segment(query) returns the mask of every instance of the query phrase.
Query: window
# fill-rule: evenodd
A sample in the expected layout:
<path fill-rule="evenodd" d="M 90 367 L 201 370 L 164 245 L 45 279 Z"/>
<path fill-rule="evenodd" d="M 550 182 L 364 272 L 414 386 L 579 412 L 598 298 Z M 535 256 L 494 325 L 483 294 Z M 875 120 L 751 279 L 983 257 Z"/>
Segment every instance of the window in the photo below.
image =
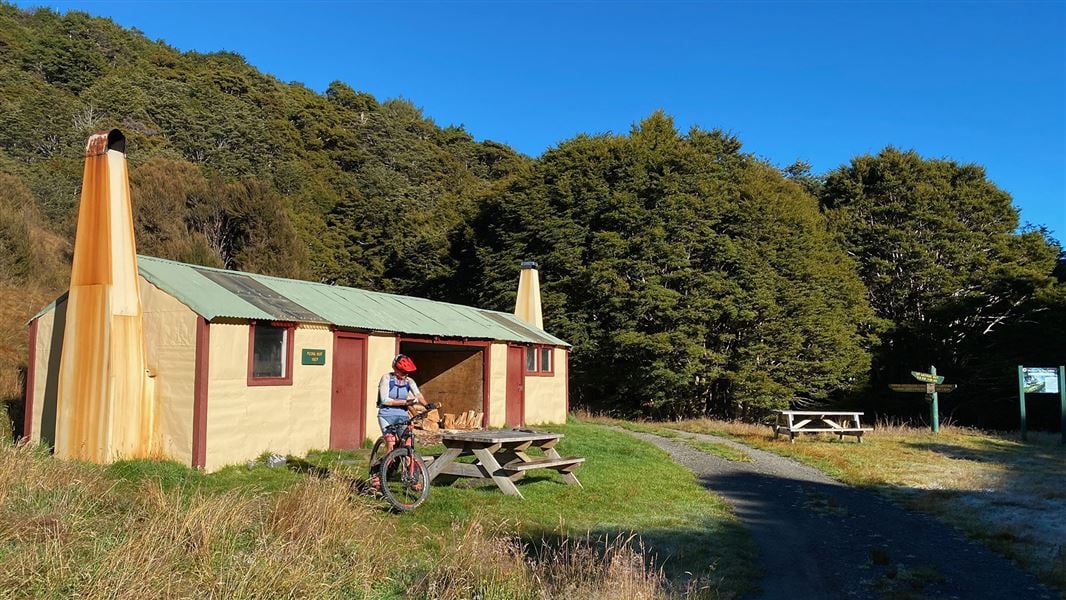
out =
<path fill-rule="evenodd" d="M 540 356 L 539 371 L 543 373 L 548 373 L 552 372 L 552 347 L 540 347 Z"/>
<path fill-rule="evenodd" d="M 292 380 L 293 335 L 295 327 L 291 325 L 253 322 L 250 326 L 248 385 L 292 385 Z"/>
<path fill-rule="evenodd" d="M 553 348 L 549 346 L 538 346 L 533 345 L 526 346 L 525 365 L 526 375 L 553 376 Z"/>

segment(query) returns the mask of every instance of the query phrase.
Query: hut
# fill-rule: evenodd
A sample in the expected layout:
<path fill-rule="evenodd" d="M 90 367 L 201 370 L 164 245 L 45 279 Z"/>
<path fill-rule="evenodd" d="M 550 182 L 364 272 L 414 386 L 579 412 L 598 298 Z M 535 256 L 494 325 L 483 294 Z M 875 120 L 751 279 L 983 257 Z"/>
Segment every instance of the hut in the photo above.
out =
<path fill-rule="evenodd" d="M 411 356 L 420 367 L 415 377 L 428 401 L 445 403 L 446 412 L 481 414 L 481 426 L 498 427 L 564 422 L 568 408 L 568 344 L 542 330 L 536 265 L 524 262 L 516 315 L 424 299 L 193 265 L 134 254 L 124 151 L 115 141 L 122 135 L 112 131 L 87 149 L 86 170 L 70 291 L 40 312 L 29 324 L 30 350 L 24 430 L 31 440 L 52 446 L 58 456 L 106 462 L 127 457 L 165 457 L 210 471 L 270 452 L 302 454 L 312 449 L 351 449 L 378 435 L 376 419 L 377 382 L 398 352 Z M 89 179 L 102 182 L 102 189 L 90 190 Z"/>

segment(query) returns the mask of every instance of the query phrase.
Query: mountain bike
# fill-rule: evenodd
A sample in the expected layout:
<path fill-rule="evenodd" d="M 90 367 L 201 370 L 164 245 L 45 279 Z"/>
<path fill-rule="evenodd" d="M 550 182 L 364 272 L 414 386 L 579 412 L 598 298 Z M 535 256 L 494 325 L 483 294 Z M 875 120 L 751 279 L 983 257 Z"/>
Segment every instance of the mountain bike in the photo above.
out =
<path fill-rule="evenodd" d="M 422 504 L 428 496 L 430 484 L 428 473 L 424 461 L 415 450 L 413 429 L 414 424 L 422 420 L 432 411 L 441 407 L 441 404 L 428 404 L 424 412 L 414 416 L 404 422 L 388 426 L 382 436 L 376 442 L 371 452 L 369 467 L 371 482 L 377 474 L 380 491 L 385 499 L 397 511 L 404 512 L 412 510 Z M 396 444 L 393 450 L 381 457 L 386 447 L 385 437 L 391 433 L 396 439 Z"/>

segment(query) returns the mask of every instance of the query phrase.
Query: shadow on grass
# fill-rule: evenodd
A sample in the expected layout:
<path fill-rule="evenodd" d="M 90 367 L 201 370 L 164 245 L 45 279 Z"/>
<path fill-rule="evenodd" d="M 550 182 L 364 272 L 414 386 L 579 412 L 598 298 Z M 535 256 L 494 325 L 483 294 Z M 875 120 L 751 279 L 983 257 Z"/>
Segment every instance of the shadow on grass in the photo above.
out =
<path fill-rule="evenodd" d="M 951 459 L 998 463 L 1011 468 L 1019 462 L 1032 461 L 1060 461 L 1066 466 L 1066 446 L 1056 445 L 1038 445 L 1030 443 L 1013 443 L 988 439 L 972 440 L 971 443 L 977 447 L 967 447 L 954 444 L 931 441 L 913 442 L 905 442 L 906 447 L 934 452 Z"/>
<path fill-rule="evenodd" d="M 744 595 L 757 590 L 757 573 L 754 568 L 755 556 L 750 550 L 742 557 L 735 552 L 745 553 L 744 547 L 732 541 L 747 538 L 747 533 L 739 522 L 707 521 L 674 528 L 628 529 L 607 527 L 595 528 L 579 534 L 546 530 L 526 531 L 519 539 L 529 560 L 536 561 L 583 553 L 591 556 L 580 564 L 599 566 L 603 569 L 624 568 L 625 564 L 610 564 L 614 561 L 624 562 L 628 555 L 641 557 L 645 568 L 661 572 L 673 590 L 695 593 L 695 597 L 703 597 L 699 592 L 715 592 L 708 597 L 718 597 L 717 592 L 724 591 Z M 720 548 L 728 548 L 734 552 L 727 557 L 722 555 Z M 622 554 L 626 549 L 633 554 Z"/>

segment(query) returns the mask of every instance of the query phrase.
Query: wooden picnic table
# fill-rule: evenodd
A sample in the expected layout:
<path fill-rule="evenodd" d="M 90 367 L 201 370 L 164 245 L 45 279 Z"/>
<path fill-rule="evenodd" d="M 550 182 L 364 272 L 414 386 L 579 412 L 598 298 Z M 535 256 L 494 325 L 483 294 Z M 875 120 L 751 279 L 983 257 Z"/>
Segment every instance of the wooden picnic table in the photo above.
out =
<path fill-rule="evenodd" d="M 499 430 L 443 433 L 441 437 L 446 450 L 427 465 L 430 481 L 443 474 L 464 477 L 491 479 L 505 494 L 522 497 L 514 483 L 531 470 L 543 468 L 559 471 L 567 484 L 581 486 L 573 471 L 581 465 L 585 459 L 576 457 L 562 457 L 555 448 L 562 434 L 524 430 Z M 473 463 L 456 462 L 457 457 L 473 455 L 477 460 Z M 541 448 L 544 457 L 530 456 L 526 451 L 532 448 Z"/>
<path fill-rule="evenodd" d="M 790 443 L 794 443 L 795 436 L 800 433 L 812 433 L 827 432 L 837 434 L 842 441 L 844 435 L 851 435 L 856 437 L 858 442 L 862 443 L 862 434 L 873 429 L 861 426 L 860 417 L 865 413 L 857 411 L 806 411 L 778 410 L 777 422 L 774 428 L 774 438 L 780 434 L 788 432 Z"/>

